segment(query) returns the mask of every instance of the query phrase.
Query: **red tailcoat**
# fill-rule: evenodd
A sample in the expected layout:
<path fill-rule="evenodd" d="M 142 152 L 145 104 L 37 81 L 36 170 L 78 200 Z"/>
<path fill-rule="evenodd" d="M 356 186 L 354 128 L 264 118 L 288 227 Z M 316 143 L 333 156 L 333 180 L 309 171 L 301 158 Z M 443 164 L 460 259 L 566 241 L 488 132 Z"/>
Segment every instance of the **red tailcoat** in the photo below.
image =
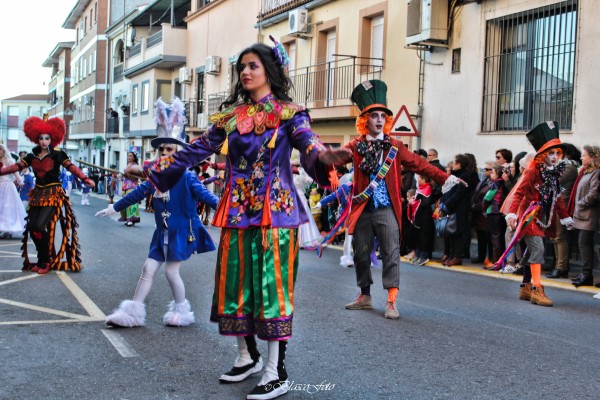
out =
<path fill-rule="evenodd" d="M 519 221 L 531 202 L 538 202 L 540 199 L 539 187 L 543 184 L 542 180 L 541 173 L 537 167 L 526 169 L 514 192 L 509 212 L 516 214 Z M 527 226 L 523 233 L 526 236 L 543 236 L 554 237 L 556 230 L 555 223 L 556 219 L 553 218 L 552 224 L 545 230 L 534 221 Z M 558 214 L 560 219 L 568 218 L 568 214 L 564 203 L 560 194 L 555 203 L 554 215 Z M 541 220 L 546 224 L 547 215 Z"/>
<path fill-rule="evenodd" d="M 388 172 L 384 178 L 399 228 L 401 226 L 402 216 L 402 203 L 401 192 L 402 178 L 401 173 L 403 167 L 420 175 L 426 176 L 432 179 L 439 184 L 443 184 L 448 177 L 448 175 L 422 158 L 406 148 L 402 141 L 391 138 L 391 143 L 398 148 L 398 152 Z M 358 167 L 363 158 L 357 151 L 357 142 L 366 140 L 366 136 L 362 136 L 350 142 L 345 147 L 351 150 L 353 155 L 352 160 L 354 170 L 353 177 L 353 196 L 361 193 L 370 184 L 370 177 Z M 347 221 L 347 225 L 349 234 L 353 234 L 358 219 L 367 204 L 369 200 L 359 204 L 353 203 L 351 207 L 350 214 Z M 384 161 L 387 154 L 389 152 L 384 152 Z M 346 162 L 350 162 L 349 158 Z"/>

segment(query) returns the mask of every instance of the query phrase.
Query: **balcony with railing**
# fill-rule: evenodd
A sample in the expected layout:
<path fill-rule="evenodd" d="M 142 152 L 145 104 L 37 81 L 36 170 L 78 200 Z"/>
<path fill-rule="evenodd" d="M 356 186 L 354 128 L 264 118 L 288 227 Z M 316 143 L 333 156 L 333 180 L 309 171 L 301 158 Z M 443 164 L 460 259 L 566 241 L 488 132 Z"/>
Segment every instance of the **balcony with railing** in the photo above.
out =
<path fill-rule="evenodd" d="M 219 106 L 229 97 L 230 93 L 228 92 L 220 92 L 216 93 L 212 93 L 207 96 L 207 115 L 211 115 L 219 111 Z"/>
<path fill-rule="evenodd" d="M 261 10 L 257 20 L 261 21 L 265 21 L 264 20 L 289 11 L 297 7 L 298 7 L 306 4 L 314 0 L 262 0 L 261 5 Z"/>
<path fill-rule="evenodd" d="M 337 60 L 288 71 L 294 86 L 293 98 L 295 102 L 311 109 L 311 117 L 316 120 L 321 119 L 340 119 L 356 117 L 357 111 L 350 99 L 353 90 L 360 83 L 366 80 L 381 78 L 383 59 L 364 58 L 353 56 L 338 56 Z"/>
<path fill-rule="evenodd" d="M 107 121 L 107 128 L 106 137 L 107 139 L 114 138 L 118 138 L 119 136 L 119 119 L 117 118 L 108 118 Z"/>
<path fill-rule="evenodd" d="M 113 83 L 115 83 L 119 82 L 123 80 L 123 63 L 120 63 L 115 66 L 113 70 Z"/>
<path fill-rule="evenodd" d="M 129 78 L 143 72 L 153 68 L 170 69 L 183 65 L 186 61 L 187 41 L 187 32 L 185 28 L 178 27 L 174 27 L 167 23 L 163 23 L 160 30 L 149 36 L 141 38 L 141 42 L 132 47 L 129 51 L 124 64 L 123 71 L 123 76 Z"/>

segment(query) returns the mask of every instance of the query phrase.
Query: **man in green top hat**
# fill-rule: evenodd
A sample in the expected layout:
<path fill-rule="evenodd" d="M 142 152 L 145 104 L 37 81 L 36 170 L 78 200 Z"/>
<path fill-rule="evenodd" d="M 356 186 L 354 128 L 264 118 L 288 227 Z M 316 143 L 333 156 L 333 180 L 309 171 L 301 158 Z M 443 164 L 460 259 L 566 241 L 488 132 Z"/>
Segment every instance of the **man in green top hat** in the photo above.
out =
<path fill-rule="evenodd" d="M 346 310 L 372 309 L 370 287 L 373 283 L 370 267 L 370 254 L 374 245 L 374 237 L 378 237 L 383 263 L 382 278 L 384 288 L 389 292 L 384 317 L 394 319 L 400 318 L 395 302 L 399 286 L 400 247 L 400 231 L 402 218 L 401 171 L 405 169 L 430 178 L 441 185 L 448 181 L 448 188 L 460 181 L 456 177 L 448 175 L 408 149 L 401 141 L 389 135 L 393 125 L 392 112 L 387 106 L 387 86 L 382 80 L 369 80 L 358 85 L 353 91 L 351 99 L 361 111 L 356 123 L 359 136 L 342 148 L 330 150 L 320 155 L 321 162 L 334 153 L 346 163 L 353 162 L 353 174 L 352 207 L 346 223 L 349 234 L 353 234 L 354 263 L 356 271 L 357 283 L 361 291 L 355 301 L 346 305 Z"/>

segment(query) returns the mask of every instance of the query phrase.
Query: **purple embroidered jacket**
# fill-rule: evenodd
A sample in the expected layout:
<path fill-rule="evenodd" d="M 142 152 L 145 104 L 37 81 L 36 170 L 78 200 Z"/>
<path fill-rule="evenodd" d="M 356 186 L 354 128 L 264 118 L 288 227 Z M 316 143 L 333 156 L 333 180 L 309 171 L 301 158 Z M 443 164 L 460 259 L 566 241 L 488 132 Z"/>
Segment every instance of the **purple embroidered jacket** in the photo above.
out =
<path fill-rule="evenodd" d="M 293 181 L 291 163 L 291 153 L 293 148 L 300 150 L 300 161 L 306 172 L 321 186 L 329 186 L 329 171 L 333 168 L 318 161 L 318 154 L 325 149 L 318 137 L 310 128 L 310 118 L 306 110 L 295 104 L 282 102 L 269 95 L 257 103 L 239 104 L 210 117 L 214 125 L 192 144 L 168 159 L 163 159 L 144 168 L 151 182 L 161 191 L 165 191 L 175 184 L 185 169 L 196 165 L 214 153 L 226 153 L 227 159 L 225 173 L 226 186 L 213 220 L 213 226 L 243 229 L 254 227 L 295 228 L 307 221 L 307 213 L 299 199 Z"/>

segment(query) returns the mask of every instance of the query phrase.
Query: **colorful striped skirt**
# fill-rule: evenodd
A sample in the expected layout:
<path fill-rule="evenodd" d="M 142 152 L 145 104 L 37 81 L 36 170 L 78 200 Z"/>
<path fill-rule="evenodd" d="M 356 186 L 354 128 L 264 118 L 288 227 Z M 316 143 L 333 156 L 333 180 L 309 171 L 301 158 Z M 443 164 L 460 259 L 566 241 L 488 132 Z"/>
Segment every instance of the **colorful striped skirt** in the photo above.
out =
<path fill-rule="evenodd" d="M 294 288 L 298 264 L 298 250 L 297 229 L 279 228 L 257 228 L 243 229 L 222 228 L 215 277 L 215 286 L 211 316 L 211 321 L 219 323 L 219 332 L 223 335 L 243 336 L 256 334 L 262 340 L 285 340 L 292 336 L 292 323 L 294 307 Z"/>

